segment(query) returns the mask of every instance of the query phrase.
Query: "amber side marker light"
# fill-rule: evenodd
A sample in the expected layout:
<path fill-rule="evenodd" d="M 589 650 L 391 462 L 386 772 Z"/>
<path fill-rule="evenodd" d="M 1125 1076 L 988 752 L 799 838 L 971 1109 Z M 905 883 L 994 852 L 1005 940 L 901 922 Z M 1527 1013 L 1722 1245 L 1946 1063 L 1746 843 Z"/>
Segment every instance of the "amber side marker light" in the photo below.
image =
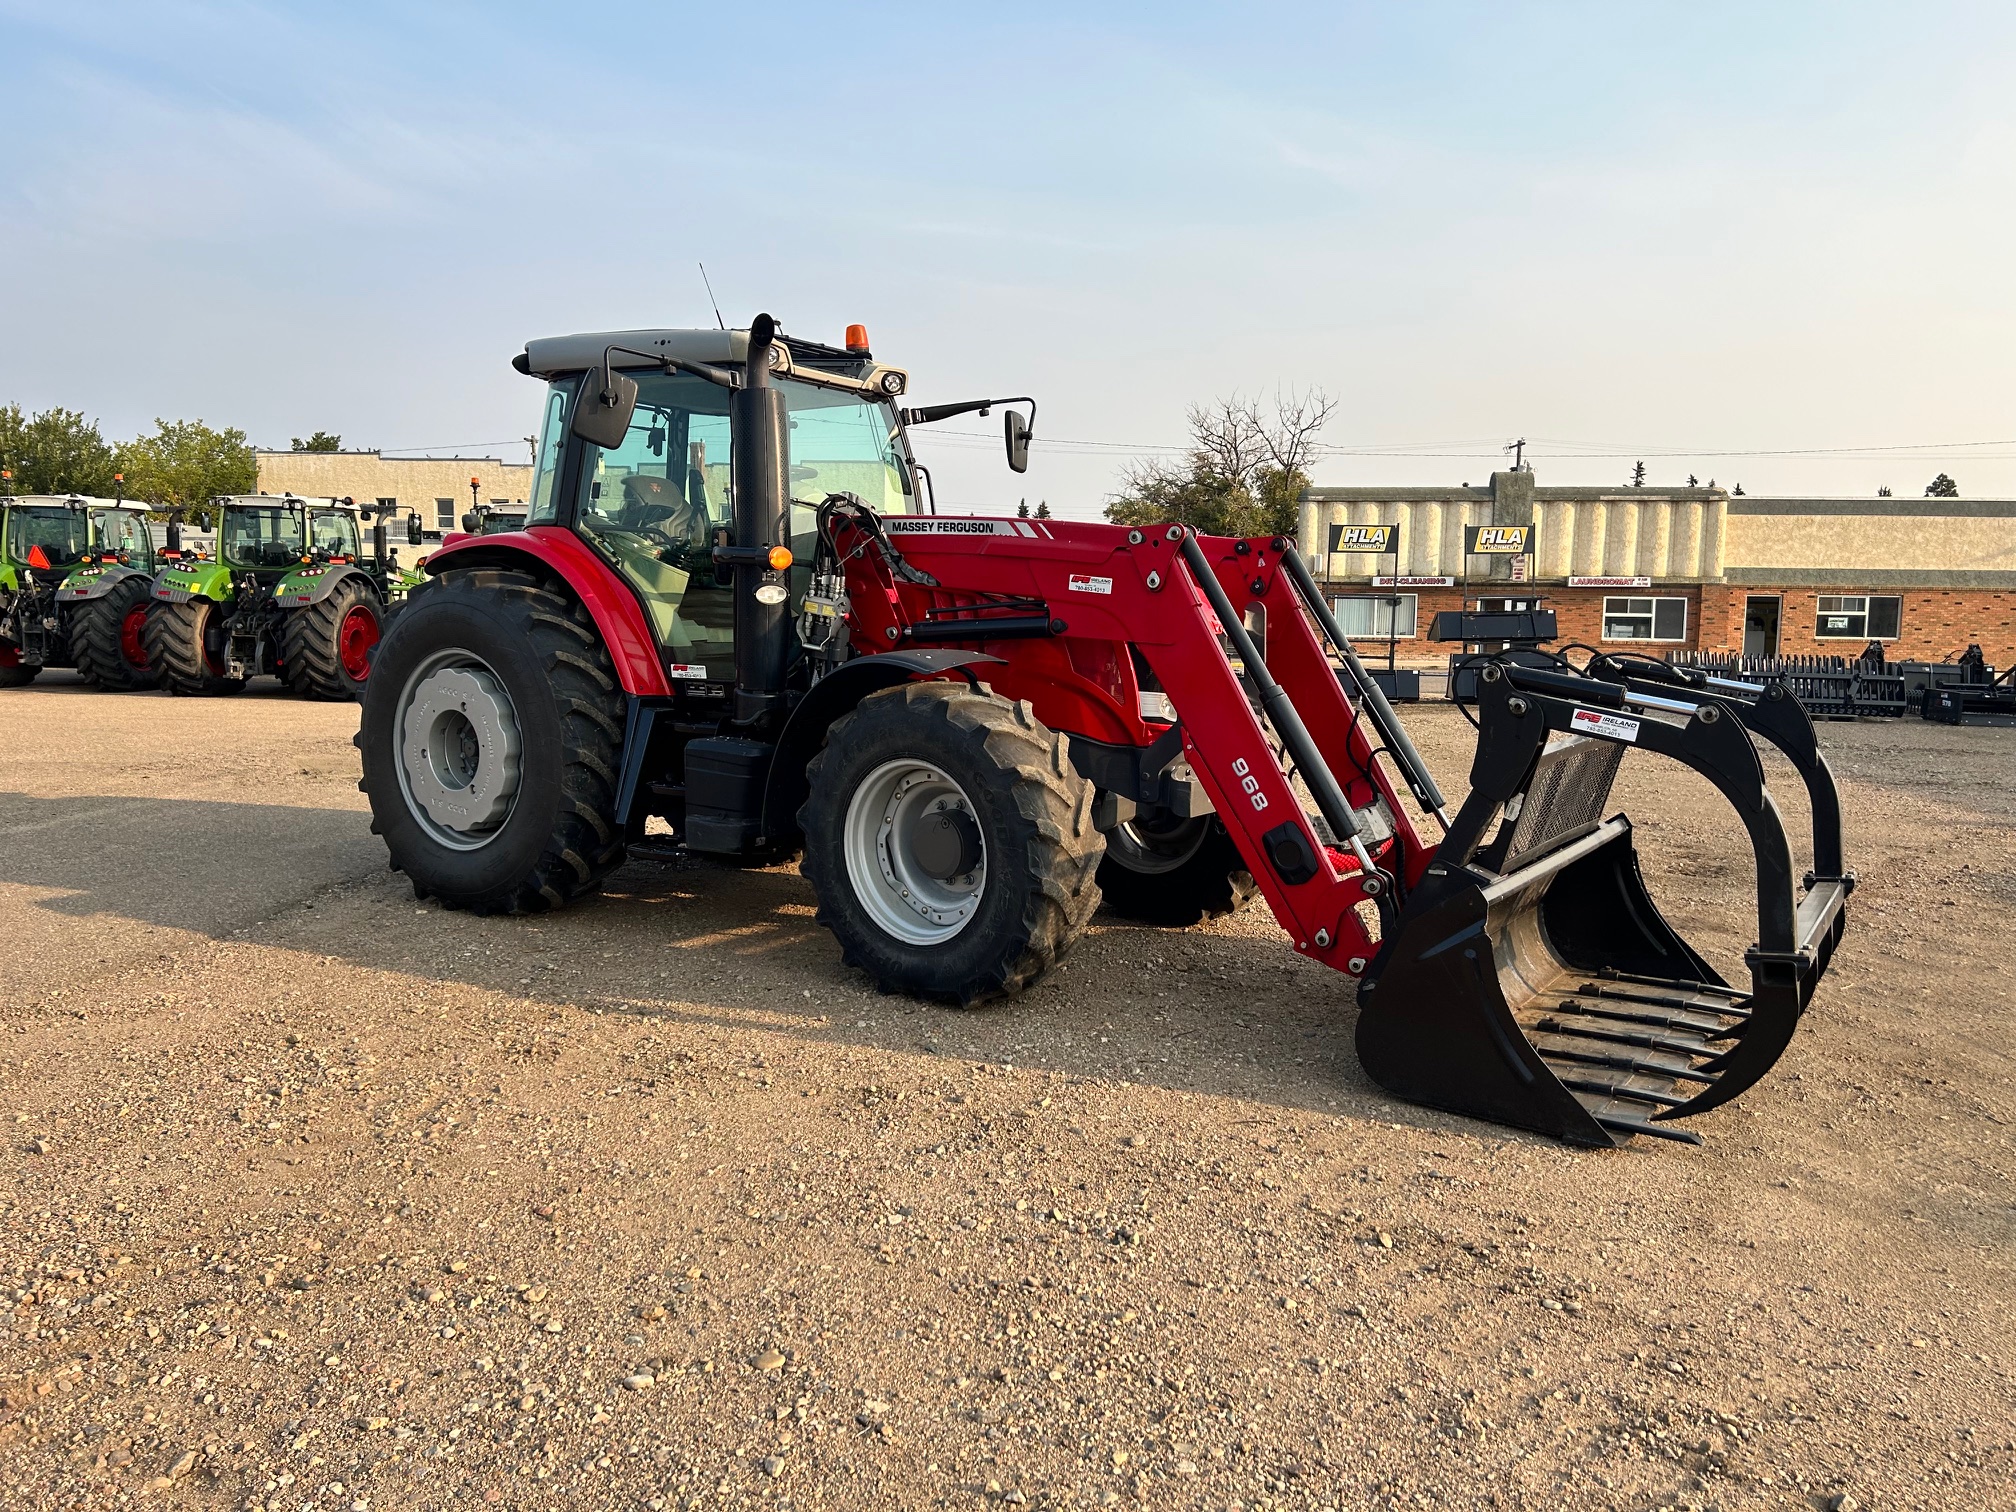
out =
<path fill-rule="evenodd" d="M 769 549 L 767 560 L 768 565 L 772 570 L 783 571 L 790 567 L 794 559 L 790 548 L 782 546 L 775 546 Z"/>

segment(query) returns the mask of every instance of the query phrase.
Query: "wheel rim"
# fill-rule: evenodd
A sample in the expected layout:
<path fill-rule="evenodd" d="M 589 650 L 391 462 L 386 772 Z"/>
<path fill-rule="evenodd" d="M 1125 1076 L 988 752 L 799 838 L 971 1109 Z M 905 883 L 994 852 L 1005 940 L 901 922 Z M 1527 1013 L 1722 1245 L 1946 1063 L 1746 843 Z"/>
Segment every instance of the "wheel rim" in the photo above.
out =
<path fill-rule="evenodd" d="M 141 637 L 142 631 L 147 615 L 147 604 L 143 602 L 130 608 L 120 621 L 119 644 L 122 657 L 129 666 L 138 669 L 146 669 L 147 659 Z"/>
<path fill-rule="evenodd" d="M 1120 825 L 1107 834 L 1107 854 L 1127 870 L 1148 875 L 1159 875 L 1176 871 L 1198 854 L 1209 835 L 1210 816 L 1183 819 L 1167 816 L 1145 819 L 1138 817 Z"/>
<path fill-rule="evenodd" d="M 515 707 L 497 675 L 482 661 L 457 650 L 431 657 L 408 678 L 399 700 L 394 727 L 400 742 L 398 766 L 402 790 L 410 812 L 437 842 L 458 850 L 477 850 L 495 838 L 512 812 L 520 789 L 522 737 Z"/>
<path fill-rule="evenodd" d="M 380 639 L 378 618 L 368 605 L 359 602 L 348 609 L 339 624 L 337 635 L 338 658 L 344 672 L 352 681 L 363 682 L 368 677 L 371 649 Z"/>
<path fill-rule="evenodd" d="M 912 944 L 942 944 L 959 934 L 971 922 L 986 888 L 986 850 L 969 798 L 955 781 L 930 762 L 907 758 L 884 763 L 868 774 L 849 800 L 844 832 L 845 854 L 849 881 L 872 921 L 888 935 Z"/>
<path fill-rule="evenodd" d="M 208 675 L 219 680 L 225 678 L 227 669 L 226 656 L 229 640 L 229 623 L 216 604 L 204 602 L 197 605 L 198 619 L 197 636 Z"/>

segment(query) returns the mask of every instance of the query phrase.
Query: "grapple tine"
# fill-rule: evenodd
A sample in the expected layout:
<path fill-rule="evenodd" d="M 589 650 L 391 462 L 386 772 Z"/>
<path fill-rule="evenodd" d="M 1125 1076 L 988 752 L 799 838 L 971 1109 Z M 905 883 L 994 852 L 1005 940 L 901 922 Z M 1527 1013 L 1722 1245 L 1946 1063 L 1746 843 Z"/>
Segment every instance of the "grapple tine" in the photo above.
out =
<path fill-rule="evenodd" d="M 1373 1078 L 1404 1097 L 1588 1144 L 1613 1145 L 1640 1134 L 1700 1142 L 1669 1123 L 1719 1106 L 1756 1084 L 1784 1052 L 1842 933 L 1852 875 L 1812 879 L 1796 900 L 1788 843 L 1750 736 L 1753 729 L 1802 761 L 1783 698 L 1775 699 L 1767 722 L 1722 696 L 1650 699 L 1596 680 L 1493 663 L 1480 677 L 1480 738 L 1470 794 L 1360 990 L 1359 1054 Z M 1671 757 L 1704 774 L 1738 808 L 1757 862 L 1759 943 L 1746 954 L 1750 990 L 1731 986 L 1669 927 L 1644 887 L 1627 818 L 1602 816 L 1621 755 L 1631 746 Z M 1802 772 L 1810 790 L 1831 796 L 1831 777 L 1812 747 Z M 1838 820 L 1838 803 L 1815 803 L 1816 819 Z M 1818 849 L 1838 858 L 1838 836 Z"/>

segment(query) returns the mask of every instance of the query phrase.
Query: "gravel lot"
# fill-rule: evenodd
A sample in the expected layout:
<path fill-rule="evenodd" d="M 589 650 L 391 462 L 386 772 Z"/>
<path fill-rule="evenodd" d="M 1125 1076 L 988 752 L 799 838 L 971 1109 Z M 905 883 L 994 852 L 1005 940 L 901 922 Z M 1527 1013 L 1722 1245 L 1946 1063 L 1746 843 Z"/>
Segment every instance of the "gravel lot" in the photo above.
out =
<path fill-rule="evenodd" d="M 1193 1508 L 1984 1508 L 2016 1505 L 2016 1183 L 2008 932 L 2016 897 L 2016 730 L 1823 726 L 1845 786 L 1858 890 L 1844 950 L 1792 1052 L 1745 1100 L 1694 1122 L 1709 1143 L 1592 1153 L 1390 1102 L 1356 1069 L 1348 982 L 1293 955 L 1264 912 L 1174 934 L 1101 922 L 1063 970 L 1015 1005 L 965 1014 L 880 996 L 843 970 L 796 873 L 634 863 L 597 902 L 547 919 L 478 920 L 416 905 L 369 833 L 350 743 L 356 712 L 260 693 L 218 702 L 96 695 L 58 675 L 0 696 L 1 1095 L 7 1143 L 0 1207 L 0 1502 L 13 1509 L 155 1503 L 219 1508 L 1155 1506 Z M 1747 944 L 1748 864 L 1733 815 L 1686 772 L 1628 767 L 1620 788 L 1669 916 L 1712 956 Z M 1426 708 L 1411 720 L 1445 783 L 1461 787 L 1470 733 L 1450 709 Z"/>

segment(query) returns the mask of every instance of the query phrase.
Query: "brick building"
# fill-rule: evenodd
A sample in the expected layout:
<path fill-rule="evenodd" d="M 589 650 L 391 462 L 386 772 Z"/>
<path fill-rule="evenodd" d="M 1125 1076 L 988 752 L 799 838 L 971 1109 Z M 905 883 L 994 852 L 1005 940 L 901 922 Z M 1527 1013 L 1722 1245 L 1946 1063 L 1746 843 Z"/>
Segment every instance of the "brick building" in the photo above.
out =
<path fill-rule="evenodd" d="M 1402 596 L 1395 620 L 1403 658 L 1439 661 L 1446 649 L 1425 640 L 1433 614 L 1473 598 L 1540 599 L 1558 614 L 1562 640 L 1617 647 L 1637 642 L 1651 655 L 1677 649 L 1744 651 L 1756 655 L 1856 655 L 1871 639 L 1883 641 L 1891 659 L 1942 660 L 1976 642 L 1996 666 L 2016 662 L 2016 502 L 1929 498 L 1732 498 L 1724 489 L 1541 487 L 1530 470 L 1494 473 L 1488 486 L 1447 488 L 1311 488 L 1302 499 L 1301 536 L 1352 637 L 1383 644 L 1388 634 L 1386 597 Z M 1390 584 L 1395 557 L 1327 553 L 1334 525 L 1396 524 L 1400 582 Z M 1523 559 L 1464 556 L 1464 526 L 1531 525 L 1531 555 Z"/>
<path fill-rule="evenodd" d="M 432 537 L 458 528 L 459 517 L 472 503 L 470 480 L 477 479 L 476 501 L 496 507 L 523 506 L 532 484 L 533 468 L 527 464 L 510 464 L 496 458 L 385 458 L 375 451 L 305 452 L 260 451 L 256 454 L 259 492 L 353 498 L 360 504 L 378 504 L 420 514 L 425 532 Z"/>

